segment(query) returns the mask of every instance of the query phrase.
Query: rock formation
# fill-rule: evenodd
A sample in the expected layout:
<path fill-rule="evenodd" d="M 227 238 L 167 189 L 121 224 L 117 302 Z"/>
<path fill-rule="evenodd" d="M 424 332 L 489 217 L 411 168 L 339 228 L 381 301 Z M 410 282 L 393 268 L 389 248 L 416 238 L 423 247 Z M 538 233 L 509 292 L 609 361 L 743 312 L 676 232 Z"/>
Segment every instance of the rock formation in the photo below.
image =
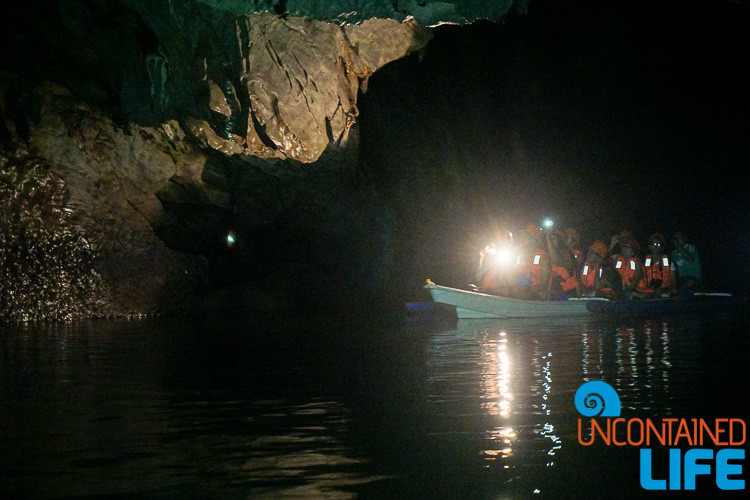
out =
<path fill-rule="evenodd" d="M 184 3 L 181 10 L 163 11 L 157 3 L 142 6 L 143 16 L 161 42 L 158 69 L 150 73 L 154 97 L 162 102 L 166 117 L 172 116 L 184 123 L 187 132 L 200 139 L 202 143 L 227 155 L 238 154 L 270 158 L 289 158 L 305 163 L 316 162 L 329 144 L 339 146 L 345 143 L 357 116 L 357 100 L 360 89 L 374 71 L 385 64 L 424 47 L 431 34 L 414 20 L 371 19 L 356 25 L 343 25 L 302 17 L 281 17 L 272 13 L 258 13 L 237 17 L 222 13 L 208 24 L 209 12 L 199 16 Z"/>
<path fill-rule="evenodd" d="M 218 274 L 254 279 L 260 289 L 283 289 L 278 304 L 306 289 L 311 297 L 338 287 L 382 287 L 393 245 L 393 215 L 357 170 L 358 100 L 375 70 L 426 46 L 432 34 L 427 27 L 445 22 L 464 23 L 479 17 L 500 18 L 514 6 L 522 11 L 526 2 L 393 1 L 319 1 L 125 0 L 110 2 L 63 0 L 39 7 L 39 16 L 28 16 L 29 5 L 10 8 L 1 38 L 10 56 L 0 69 L 14 73 L 0 80 L 0 144 L 4 193 L 25 193 L 30 181 L 44 187 L 35 209 L 13 214 L 19 205 L 3 201 L 3 216 L 26 221 L 14 226 L 4 221 L 0 249 L 5 319 L 61 319 L 99 315 L 150 313 L 189 303 L 186 299 Z M 37 212 L 43 214 L 35 234 L 51 235 L 45 253 L 60 256 L 61 261 L 28 262 L 9 271 L 9 254 L 33 246 L 21 230 Z M 36 280 L 46 283 L 35 297 L 33 285 L 19 288 L 7 284 Z M 228 231 L 237 234 L 238 246 L 230 251 L 222 243 Z M 60 292 L 64 280 L 74 283 L 75 293 Z M 61 216 L 45 216 L 54 205 Z M 44 301 L 58 303 L 58 307 L 41 307 Z M 71 262 L 85 262 L 76 272 Z"/>
<path fill-rule="evenodd" d="M 39 121 L 30 124 L 28 141 L 22 144 L 14 134 L 15 144 L 3 161 L 4 187 L 8 192 L 15 184 L 18 198 L 29 200 L 22 206 L 3 206 L 4 215 L 19 214 L 19 224 L 3 231 L 18 240 L 15 246 L 33 251 L 44 242 L 46 259 L 57 259 L 58 265 L 50 266 L 37 257 L 38 264 L 12 270 L 4 258 L 3 297 L 6 318 L 66 319 L 95 315 L 120 315 L 152 313 L 189 297 L 205 263 L 205 258 L 172 252 L 156 235 L 162 209 L 156 193 L 171 181 L 201 185 L 200 176 L 206 157 L 182 144 L 178 147 L 169 139 L 176 134 L 168 123 L 161 130 L 133 125 L 123 130 L 101 113 L 72 99 L 65 89 L 47 83 L 30 98 L 39 113 Z M 78 287 L 78 293 L 71 292 L 65 298 L 70 309 L 67 313 L 20 305 L 34 300 L 35 293 L 56 288 Z M 76 285 L 75 280 L 103 278 L 103 285 Z M 11 284 L 31 280 L 28 289 L 11 293 Z M 33 196 L 27 193 L 30 181 L 40 185 Z M 86 261 L 85 277 L 77 277 L 81 260 Z M 4 249 L 12 245 L 6 238 Z M 14 123 L 7 122 L 14 133 Z M 33 163 L 33 170 L 23 167 Z"/>

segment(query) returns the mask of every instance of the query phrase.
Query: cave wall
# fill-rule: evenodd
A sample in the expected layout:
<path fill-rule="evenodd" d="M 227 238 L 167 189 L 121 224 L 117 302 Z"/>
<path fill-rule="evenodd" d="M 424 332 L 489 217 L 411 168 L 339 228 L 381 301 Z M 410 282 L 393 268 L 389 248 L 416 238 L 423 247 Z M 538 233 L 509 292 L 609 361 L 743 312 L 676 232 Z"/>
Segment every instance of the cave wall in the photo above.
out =
<path fill-rule="evenodd" d="M 83 310 L 72 316 L 149 314 L 178 305 L 192 295 L 206 263 L 204 257 L 172 251 L 154 234 L 164 211 L 155 193 L 168 183 L 177 182 L 201 186 L 200 176 L 206 160 L 202 154 L 179 141 L 169 123 L 158 129 L 131 124 L 128 128 L 119 127 L 107 116 L 83 103 L 73 100 L 66 89 L 53 84 L 43 84 L 28 96 L 28 105 L 37 111 L 37 120 L 29 123 L 26 140 L 20 139 L 15 122 L 5 122 L 12 142 L 5 149 L 16 153 L 6 163 L 4 172 L 10 171 L 21 159 L 32 158 L 47 177 L 57 180 L 64 193 L 64 202 L 58 203 L 66 214 L 65 221 L 90 252 L 94 270 L 106 286 L 101 295 L 104 300 L 96 310 Z M 50 218 L 43 216 L 47 202 L 31 198 L 35 208 L 26 209 L 20 216 L 28 222 L 37 215 L 42 224 L 49 225 Z M 27 272 L 8 269 L 3 281 L 18 281 L 30 273 L 42 280 L 44 274 L 31 266 Z M 60 259 L 65 269 L 70 251 L 61 245 L 51 245 L 47 253 Z M 72 303 L 90 299 L 82 294 L 71 293 Z M 22 299 L 5 295 L 6 305 Z M 35 295 L 33 286 L 25 295 Z M 36 243 L 27 239 L 29 249 Z M 18 184 L 23 185 L 26 181 L 18 179 Z"/>
<path fill-rule="evenodd" d="M 143 15 L 162 43 L 155 69 L 151 72 L 153 97 L 159 99 L 163 112 L 160 118 L 175 117 L 183 123 L 187 132 L 198 138 L 206 145 L 227 154 L 253 155 L 263 158 L 287 158 L 309 163 L 316 161 L 329 144 L 339 146 L 345 143 L 358 114 L 357 101 L 360 88 L 374 71 L 385 64 L 424 47 L 431 34 L 414 21 L 399 22 L 392 19 L 371 19 L 357 25 L 339 25 L 329 22 L 291 16 L 283 18 L 271 13 L 257 13 L 242 17 L 207 13 L 197 16 L 193 10 L 162 12 L 155 3 L 143 8 Z"/>
<path fill-rule="evenodd" d="M 329 20 L 340 24 L 344 23 L 355 24 L 372 18 L 393 19 L 400 21 L 410 17 L 425 26 L 432 27 L 444 23 L 466 24 L 478 19 L 500 20 L 512 10 L 525 12 L 528 0 L 498 0 L 494 1 L 478 0 L 292 0 L 253 0 L 245 2 L 239 2 L 232 0 L 197 0 L 203 4 L 208 5 L 215 9 L 232 13 L 236 15 L 246 15 L 256 12 L 271 12 L 281 15 L 303 16 L 308 18 Z"/>
<path fill-rule="evenodd" d="M 271 158 L 289 158 L 304 163 L 315 162 L 329 145 L 342 146 L 358 116 L 357 99 L 373 72 L 384 65 L 425 47 L 432 33 L 423 27 L 447 23 L 464 24 L 480 18 L 499 20 L 510 12 L 525 12 L 526 0 L 476 1 L 391 1 L 383 0 L 327 2 L 312 0 L 234 2 L 222 0 L 196 0 L 182 2 L 148 1 L 134 2 L 134 11 L 154 35 L 158 49 L 146 56 L 150 84 L 149 97 L 157 121 L 177 118 L 188 133 L 198 138 L 206 145 L 229 155 L 237 154 Z"/>
<path fill-rule="evenodd" d="M 24 193 L 21 177 L 5 174 L 28 170 L 62 188 L 64 220 L 39 219 L 48 231 L 69 233 L 68 243 L 47 248 L 49 255 L 72 255 L 70 241 L 85 248 L 87 285 L 70 297 L 72 314 L 42 312 L 32 284 L 24 289 L 25 300 L 5 299 L 6 318 L 48 319 L 150 313 L 188 306 L 197 293 L 250 281 L 255 291 L 237 293 L 269 308 L 312 305 L 323 299 L 339 305 L 386 293 L 394 276 L 392 264 L 397 222 L 394 211 L 359 167 L 358 103 L 372 73 L 390 62 L 424 49 L 433 34 L 426 26 L 447 22 L 465 23 L 477 17 L 501 18 L 513 7 L 523 11 L 524 2 L 271 2 L 171 1 L 122 0 L 118 2 L 61 0 L 10 7 L 0 37 L 9 55 L 0 65 L 0 141 L 6 192 Z M 46 272 L 30 261 L 12 271 L 3 266 L 3 281 L 32 282 Z M 74 265 L 75 259 L 63 257 L 60 269 Z M 16 238 L 12 250 L 32 243 Z M 44 214 L 46 201 L 32 197 L 40 210 Z M 234 245 L 225 244 L 229 231 L 237 238 Z M 10 203 L 2 206 L 9 213 L 17 209 Z M 10 213 L 21 221 L 28 213 Z"/>
<path fill-rule="evenodd" d="M 52 80 L 70 89 L 73 95 L 123 120 L 151 126 L 175 119 L 189 135 L 226 154 L 254 155 L 264 158 L 291 158 L 306 164 L 317 160 L 329 144 L 342 145 L 358 115 L 357 101 L 371 74 L 384 65 L 425 47 L 432 34 L 426 27 L 448 22 L 464 24 L 479 18 L 499 20 L 508 14 L 526 10 L 526 0 L 476 1 L 407 1 L 371 0 L 328 2 L 309 0 L 296 1 L 152 0 L 57 0 L 10 5 L 3 18 L 5 29 L 0 32 L 0 42 L 7 47 L 3 70 L 23 74 L 35 80 Z"/>

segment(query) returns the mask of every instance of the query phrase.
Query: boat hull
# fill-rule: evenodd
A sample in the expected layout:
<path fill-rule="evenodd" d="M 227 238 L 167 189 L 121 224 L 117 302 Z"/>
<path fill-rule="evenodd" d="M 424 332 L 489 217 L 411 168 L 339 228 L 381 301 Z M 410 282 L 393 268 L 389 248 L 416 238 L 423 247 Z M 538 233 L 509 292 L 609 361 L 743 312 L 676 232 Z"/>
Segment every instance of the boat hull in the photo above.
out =
<path fill-rule="evenodd" d="M 603 298 L 590 298 L 572 299 L 564 301 L 546 301 L 524 300 L 490 295 L 437 285 L 426 285 L 425 289 L 431 294 L 433 301 L 455 306 L 458 318 L 533 318 L 556 317 L 570 317 L 590 315 L 587 303 L 595 301 L 611 302 Z"/>
<path fill-rule="evenodd" d="M 432 284 L 423 287 L 430 293 L 434 302 L 455 306 L 457 318 L 540 318 L 569 317 L 593 315 L 677 314 L 702 311 L 714 311 L 726 309 L 741 302 L 730 294 L 724 293 L 697 293 L 687 296 L 647 300 L 633 300 L 615 301 L 598 297 L 572 298 L 562 301 L 546 301 L 524 300 L 485 294 Z"/>

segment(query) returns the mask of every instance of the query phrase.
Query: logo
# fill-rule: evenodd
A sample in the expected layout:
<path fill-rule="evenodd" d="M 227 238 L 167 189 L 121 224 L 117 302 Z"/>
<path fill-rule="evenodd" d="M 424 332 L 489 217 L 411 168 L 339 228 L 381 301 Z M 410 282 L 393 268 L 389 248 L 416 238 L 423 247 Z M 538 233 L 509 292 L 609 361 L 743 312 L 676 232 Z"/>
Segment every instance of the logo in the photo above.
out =
<path fill-rule="evenodd" d="M 619 397 L 615 390 L 608 383 L 601 381 L 591 381 L 583 384 L 577 391 L 574 399 L 576 408 L 579 413 L 586 417 L 593 417 L 597 416 L 608 417 L 619 417 L 621 412 L 621 405 Z"/>
<path fill-rule="evenodd" d="M 717 487 L 723 490 L 744 490 L 743 465 L 745 454 L 744 445 L 746 441 L 746 425 L 744 420 L 737 418 L 718 418 L 712 421 L 699 418 L 667 418 L 657 419 L 625 418 L 621 417 L 622 408 L 619 396 L 613 387 L 602 381 L 589 381 L 580 386 L 574 397 L 575 407 L 582 416 L 590 419 L 588 423 L 588 436 L 584 439 L 584 419 L 578 418 L 578 442 L 583 446 L 591 446 L 598 442 L 606 446 L 632 446 L 640 448 L 640 485 L 647 490 L 696 490 L 696 476 L 713 475 Z M 653 451 L 660 449 L 667 454 L 668 471 L 653 471 Z"/>

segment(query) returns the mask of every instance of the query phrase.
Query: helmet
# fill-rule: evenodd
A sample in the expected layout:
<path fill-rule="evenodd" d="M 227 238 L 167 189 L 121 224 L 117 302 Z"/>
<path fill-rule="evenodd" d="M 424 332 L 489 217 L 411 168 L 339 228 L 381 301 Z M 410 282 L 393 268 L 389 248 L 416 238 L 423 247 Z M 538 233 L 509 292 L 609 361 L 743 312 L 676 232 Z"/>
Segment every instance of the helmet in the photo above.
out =
<path fill-rule="evenodd" d="M 626 242 L 630 247 L 638 251 L 639 250 L 641 249 L 641 246 L 637 240 L 633 238 L 631 238 L 626 241 Z"/>
<path fill-rule="evenodd" d="M 535 236 L 538 235 L 541 230 L 542 229 L 538 226 L 531 224 L 526 227 L 523 231 L 525 231 Z"/>
<path fill-rule="evenodd" d="M 496 242 L 501 242 L 510 243 L 512 240 L 512 234 L 510 230 L 506 229 L 500 229 L 496 231 L 496 239 L 495 237 Z"/>
<path fill-rule="evenodd" d="M 565 234 L 568 235 L 572 236 L 576 236 L 580 238 L 580 234 L 579 230 L 575 228 L 569 227 L 564 230 Z"/>
<path fill-rule="evenodd" d="M 595 240 L 589 247 L 598 253 L 602 256 L 607 256 L 609 252 L 606 244 L 600 240 Z"/>
<path fill-rule="evenodd" d="M 666 239 L 664 235 L 660 232 L 655 232 L 649 237 L 648 242 L 649 244 L 653 241 L 659 240 L 663 245 L 666 244 Z"/>

